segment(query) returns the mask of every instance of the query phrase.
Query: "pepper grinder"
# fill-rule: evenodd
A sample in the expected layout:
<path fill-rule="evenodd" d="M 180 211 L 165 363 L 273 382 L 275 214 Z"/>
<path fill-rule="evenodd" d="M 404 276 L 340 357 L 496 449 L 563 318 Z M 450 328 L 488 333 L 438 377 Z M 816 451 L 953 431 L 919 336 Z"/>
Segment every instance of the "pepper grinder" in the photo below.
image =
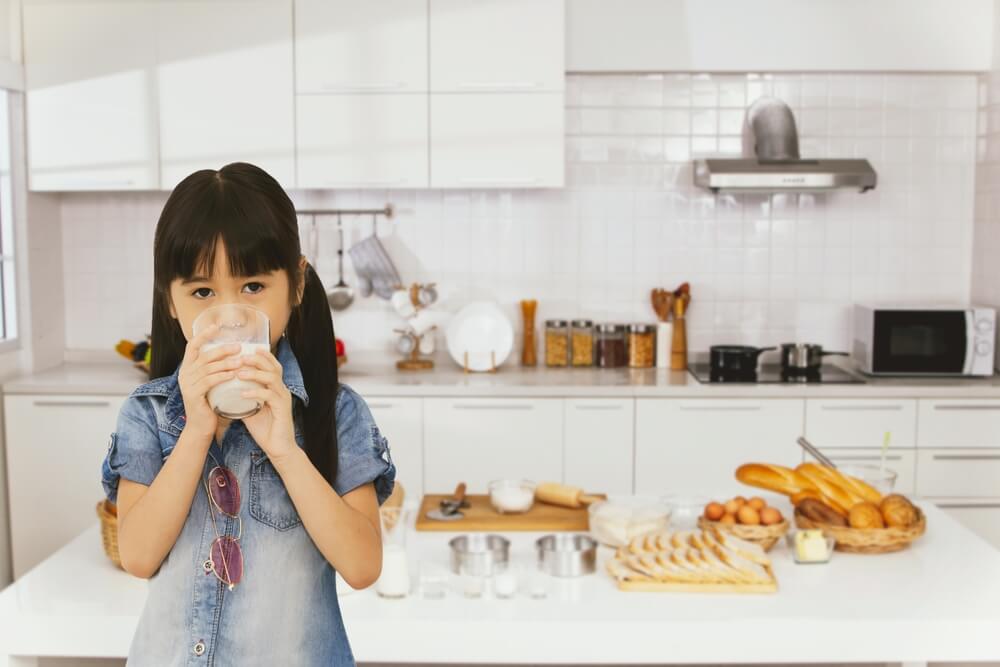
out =
<path fill-rule="evenodd" d="M 670 369 L 675 370 L 687 370 L 687 341 L 685 315 L 690 299 L 690 292 L 682 287 L 675 295 L 673 306 L 674 321 L 673 325 Z"/>
<path fill-rule="evenodd" d="M 522 366 L 536 366 L 537 362 L 535 334 L 535 315 L 537 304 L 537 300 L 520 300 L 523 323 L 523 331 Z"/>

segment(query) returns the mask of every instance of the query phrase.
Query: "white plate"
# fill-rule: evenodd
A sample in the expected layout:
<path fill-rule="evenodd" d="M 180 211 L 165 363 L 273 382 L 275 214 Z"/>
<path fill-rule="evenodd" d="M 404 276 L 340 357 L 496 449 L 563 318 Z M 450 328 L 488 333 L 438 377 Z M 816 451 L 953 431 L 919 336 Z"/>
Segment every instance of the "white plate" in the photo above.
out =
<path fill-rule="evenodd" d="M 495 302 L 473 302 L 463 308 L 453 317 L 446 330 L 446 338 L 449 354 L 459 366 L 465 366 L 465 354 L 468 353 L 468 368 L 473 371 L 489 371 L 492 367 L 492 360 L 498 367 L 507 359 L 513 347 L 514 333 L 512 324 Z"/>

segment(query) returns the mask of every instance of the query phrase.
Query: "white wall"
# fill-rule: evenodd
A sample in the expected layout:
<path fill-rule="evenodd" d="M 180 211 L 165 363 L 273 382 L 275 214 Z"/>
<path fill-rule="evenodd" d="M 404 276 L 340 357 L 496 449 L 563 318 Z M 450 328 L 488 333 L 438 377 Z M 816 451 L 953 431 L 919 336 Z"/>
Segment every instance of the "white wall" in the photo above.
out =
<path fill-rule="evenodd" d="M 990 72 L 980 77 L 979 112 L 975 201 L 975 248 L 973 262 L 972 295 L 974 300 L 982 304 L 1000 307 L 1000 229 L 1000 25 L 995 25 L 993 66 Z M 996 7 L 1000 11 L 1000 1 L 995 1 Z"/>
<path fill-rule="evenodd" d="M 539 298 L 539 318 L 584 316 L 602 320 L 652 320 L 649 289 L 691 281 L 693 294 L 689 323 L 692 349 L 703 350 L 715 342 L 774 343 L 805 339 L 838 349 L 847 347 L 851 303 L 872 300 L 965 300 L 969 299 L 977 87 L 974 75 L 687 75 L 569 76 L 567 106 L 567 188 L 547 191 L 458 191 L 292 192 L 298 206 L 379 206 L 389 200 L 401 210 L 395 222 L 379 224 L 379 232 L 406 281 L 438 281 L 444 306 L 453 311 L 473 298 L 496 298 L 519 325 L 518 299 Z M 67 348 L 110 350 L 120 337 L 136 339 L 148 331 L 152 267 L 152 232 L 166 193 L 96 194 L 62 194 L 61 205 Z M 714 197 L 691 186 L 690 157 L 738 152 L 740 115 L 747 101 L 769 91 L 789 101 L 798 115 L 803 156 L 865 156 L 879 172 L 879 187 L 871 193 Z M 334 321 L 350 349 L 390 349 L 398 321 L 385 301 L 361 298 Z M 321 220 L 320 274 L 329 286 L 336 280 L 334 220 Z M 371 221 L 351 220 L 348 227 L 348 245 L 371 231 Z M 348 282 L 356 285 L 348 260 Z"/>

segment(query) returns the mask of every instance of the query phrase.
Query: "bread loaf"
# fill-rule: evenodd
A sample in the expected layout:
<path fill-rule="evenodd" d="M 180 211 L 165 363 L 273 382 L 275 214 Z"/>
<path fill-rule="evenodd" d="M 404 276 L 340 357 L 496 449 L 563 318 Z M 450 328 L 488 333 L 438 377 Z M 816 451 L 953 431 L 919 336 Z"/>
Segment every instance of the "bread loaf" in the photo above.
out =
<path fill-rule="evenodd" d="M 802 515 L 811 520 L 819 523 L 845 527 L 849 526 L 846 518 L 820 500 L 813 498 L 807 498 L 796 504 L 796 508 Z"/>
<path fill-rule="evenodd" d="M 736 479 L 745 484 L 772 491 L 789 496 L 807 491 L 817 491 L 815 485 L 805 477 L 792 469 L 778 465 L 755 463 L 740 465 L 736 472 Z"/>

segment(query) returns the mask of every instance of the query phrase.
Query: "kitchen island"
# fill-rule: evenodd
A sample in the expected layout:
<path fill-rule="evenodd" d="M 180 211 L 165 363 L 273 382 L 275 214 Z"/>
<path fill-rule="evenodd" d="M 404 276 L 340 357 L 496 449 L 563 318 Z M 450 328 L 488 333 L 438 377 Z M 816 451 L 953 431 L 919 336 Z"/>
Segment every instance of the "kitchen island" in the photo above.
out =
<path fill-rule="evenodd" d="M 466 598 L 455 581 L 442 599 L 425 599 L 418 588 L 404 600 L 383 600 L 371 589 L 341 595 L 341 608 L 358 662 L 580 664 L 895 662 L 919 664 L 931 661 L 1000 661 L 1000 553 L 933 505 L 923 504 L 928 520 L 928 532 L 907 551 L 875 557 L 837 553 L 829 565 L 796 565 L 784 543 L 771 551 L 780 591 L 769 595 L 623 593 L 602 570 L 612 550 L 600 549 L 597 574 L 563 581 L 545 576 L 546 598 L 531 598 L 524 585 L 512 599 Z M 125 656 L 145 597 L 146 583 L 115 569 L 103 554 L 96 524 L 0 594 L 0 667 L 33 665 L 37 656 Z M 448 561 L 447 540 L 455 534 L 415 532 L 411 505 L 407 548 L 414 581 L 420 568 L 446 568 Z M 513 561 L 532 567 L 534 533 L 509 533 Z"/>

